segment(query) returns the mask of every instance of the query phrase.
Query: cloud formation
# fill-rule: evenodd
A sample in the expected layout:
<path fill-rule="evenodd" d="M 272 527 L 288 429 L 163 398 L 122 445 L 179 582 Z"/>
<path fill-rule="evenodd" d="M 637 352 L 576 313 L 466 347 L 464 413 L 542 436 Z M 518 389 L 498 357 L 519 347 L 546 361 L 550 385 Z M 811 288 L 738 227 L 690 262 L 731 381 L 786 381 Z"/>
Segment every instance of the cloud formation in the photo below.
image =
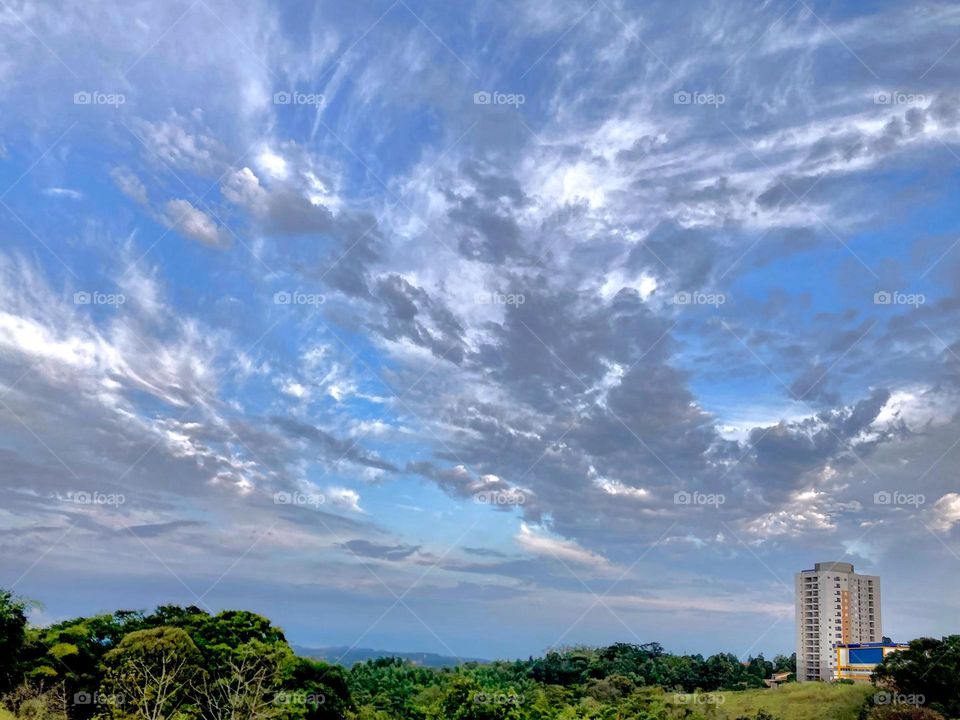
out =
<path fill-rule="evenodd" d="M 570 627 L 571 641 L 623 640 L 617 618 L 581 615 L 593 587 L 626 570 L 609 603 L 652 640 L 673 619 L 679 650 L 710 652 L 759 636 L 789 603 L 789 572 L 841 555 L 885 576 L 884 599 L 897 637 L 939 632 L 952 609 L 944 599 L 915 609 L 906 588 L 955 574 L 960 376 L 957 217 L 950 189 L 960 132 L 958 8 L 934 1 L 917 10 L 889 1 L 863 8 L 800 3 L 788 9 L 743 2 L 689 8 L 667 3 L 494 3 L 481 9 L 401 3 L 389 9 L 255 2 L 240 7 L 212 0 L 187 9 L 136 1 L 107 13 L 96 4 L 56 9 L 14 2 L 0 27 L 1 189 L 5 243 L 0 255 L 0 586 L 22 575 L 35 548 L 68 543 L 24 576 L 24 591 L 46 595 L 70 582 L 86 605 L 100 610 L 104 594 L 150 605 L 118 580 L 133 573 L 152 591 L 270 610 L 300 638 L 347 645 L 382 616 L 384 586 L 409 589 L 410 609 L 474 656 L 537 652 Z M 435 636 L 390 615 L 371 631 L 408 649 L 438 649 Z M 702 647 L 701 614 L 729 614 L 715 648 Z M 775 651 L 789 651 L 792 636 L 785 624 L 768 635 Z M 545 590 L 563 595 L 562 606 L 529 610 Z M 323 611 L 344 619 L 328 630 Z"/>

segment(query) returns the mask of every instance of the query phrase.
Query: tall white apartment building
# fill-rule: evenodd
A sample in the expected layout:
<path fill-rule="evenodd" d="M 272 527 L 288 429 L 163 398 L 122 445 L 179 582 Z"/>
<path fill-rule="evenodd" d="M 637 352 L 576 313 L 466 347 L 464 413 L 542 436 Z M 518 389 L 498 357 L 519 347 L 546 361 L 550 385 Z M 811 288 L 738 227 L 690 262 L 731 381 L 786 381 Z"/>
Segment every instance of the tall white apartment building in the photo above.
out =
<path fill-rule="evenodd" d="M 855 574 L 853 564 L 840 562 L 816 563 L 814 569 L 801 571 L 795 575 L 796 600 L 797 681 L 833 680 L 838 662 L 837 646 L 841 644 L 860 643 L 876 643 L 882 641 L 882 631 L 880 605 L 880 577 Z"/>

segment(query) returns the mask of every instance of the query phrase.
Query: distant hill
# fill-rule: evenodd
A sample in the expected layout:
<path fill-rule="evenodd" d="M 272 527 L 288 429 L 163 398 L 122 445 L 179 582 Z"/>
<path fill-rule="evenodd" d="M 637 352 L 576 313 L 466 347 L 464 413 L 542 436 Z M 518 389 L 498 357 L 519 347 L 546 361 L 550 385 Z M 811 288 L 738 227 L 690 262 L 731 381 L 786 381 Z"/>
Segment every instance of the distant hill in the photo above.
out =
<path fill-rule="evenodd" d="M 403 652 L 379 650 L 364 648 L 350 648 L 346 646 L 340 646 L 316 648 L 310 648 L 293 645 L 293 649 L 299 655 L 332 663 L 337 663 L 349 667 L 356 663 L 384 657 L 397 657 L 425 667 L 454 667 L 465 662 L 488 662 L 478 658 L 459 658 L 431 653 L 417 652 Z"/>

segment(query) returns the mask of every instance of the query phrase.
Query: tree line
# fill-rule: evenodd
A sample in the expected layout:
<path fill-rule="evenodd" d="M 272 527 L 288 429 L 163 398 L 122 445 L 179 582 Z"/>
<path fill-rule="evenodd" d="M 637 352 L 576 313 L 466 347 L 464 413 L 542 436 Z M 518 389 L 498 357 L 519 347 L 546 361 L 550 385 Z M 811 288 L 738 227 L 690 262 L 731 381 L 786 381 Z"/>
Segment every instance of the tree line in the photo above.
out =
<path fill-rule="evenodd" d="M 776 672 L 795 673 L 795 657 L 780 656 L 768 661 L 761 654 L 742 663 L 734 654 L 722 653 L 709 656 L 668 654 L 658 643 L 563 648 L 523 660 L 463 664 L 455 668 L 427 668 L 394 658 L 372 660 L 347 668 L 295 655 L 281 630 L 261 615 L 244 611 L 208 612 L 197 607 L 161 606 L 150 612 L 123 610 L 34 628 L 27 620 L 28 603 L 0 590 L 0 720 L 528 720 L 614 719 L 661 720 L 680 716 L 692 720 L 717 716 L 708 694 L 765 687 L 764 680 Z M 909 650 L 890 655 L 875 676 L 880 685 L 898 693 L 923 692 L 929 718 L 960 716 L 957 676 L 960 660 L 955 647 L 960 636 L 914 642 Z M 891 707 L 878 707 L 875 697 L 864 709 L 864 717 L 893 717 Z"/>

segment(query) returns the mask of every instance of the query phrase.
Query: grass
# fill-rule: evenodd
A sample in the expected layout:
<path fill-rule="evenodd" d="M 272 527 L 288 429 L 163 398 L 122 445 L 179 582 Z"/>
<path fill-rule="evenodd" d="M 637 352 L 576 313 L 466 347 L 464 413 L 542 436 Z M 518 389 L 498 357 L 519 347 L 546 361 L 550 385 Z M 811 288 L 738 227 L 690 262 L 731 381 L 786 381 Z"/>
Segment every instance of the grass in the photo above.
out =
<path fill-rule="evenodd" d="M 717 720 L 730 720 L 742 716 L 754 717 L 759 709 L 764 709 L 780 720 L 856 720 L 864 700 L 876 690 L 872 685 L 840 685 L 810 682 L 785 684 L 778 689 L 762 689 L 720 693 L 724 698 L 724 702 L 718 706 Z"/>

